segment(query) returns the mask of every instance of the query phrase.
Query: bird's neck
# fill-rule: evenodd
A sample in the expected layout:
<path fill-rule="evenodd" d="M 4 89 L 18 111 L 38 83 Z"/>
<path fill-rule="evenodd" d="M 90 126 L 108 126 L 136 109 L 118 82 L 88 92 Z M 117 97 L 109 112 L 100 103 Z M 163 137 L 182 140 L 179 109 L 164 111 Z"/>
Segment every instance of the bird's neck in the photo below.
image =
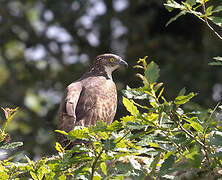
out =
<path fill-rule="evenodd" d="M 84 79 L 85 77 L 94 76 L 103 76 L 107 79 L 113 80 L 112 79 L 112 72 L 113 70 L 109 68 L 102 66 L 95 66 L 93 67 L 87 72 L 83 75 Z"/>

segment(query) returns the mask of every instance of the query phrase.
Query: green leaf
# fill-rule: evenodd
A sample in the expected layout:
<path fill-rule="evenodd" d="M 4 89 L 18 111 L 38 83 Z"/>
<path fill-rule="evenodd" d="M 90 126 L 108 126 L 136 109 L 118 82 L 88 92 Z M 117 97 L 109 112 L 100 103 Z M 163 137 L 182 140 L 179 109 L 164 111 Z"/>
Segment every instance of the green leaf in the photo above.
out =
<path fill-rule="evenodd" d="M 39 180 L 37 176 L 34 172 L 31 171 L 30 173 L 31 177 L 35 180 Z"/>
<path fill-rule="evenodd" d="M 208 19 L 209 19 L 215 24 L 221 27 L 222 27 L 222 18 L 221 17 L 209 16 Z"/>
<path fill-rule="evenodd" d="M 151 175 L 155 172 L 157 165 L 159 162 L 161 157 L 161 153 L 158 153 L 153 160 L 151 164 L 152 170 Z"/>
<path fill-rule="evenodd" d="M 218 131 L 219 132 L 214 132 L 213 137 L 212 135 L 209 139 L 209 143 L 214 146 L 218 147 L 222 147 L 222 133 Z"/>
<path fill-rule="evenodd" d="M 127 122 L 125 128 L 132 130 L 139 130 L 144 128 L 146 126 L 141 125 L 141 123 L 137 122 L 129 122 L 131 121 Z"/>
<path fill-rule="evenodd" d="M 184 96 L 180 96 L 176 97 L 176 99 L 174 101 L 175 104 L 180 105 L 187 103 L 190 99 L 194 97 L 196 95 L 193 93 L 189 93 L 188 95 Z"/>
<path fill-rule="evenodd" d="M 132 115 L 137 115 L 139 112 L 136 106 L 134 105 L 132 99 L 131 101 L 128 99 L 124 97 L 123 98 L 123 103 L 126 108 L 131 114 Z"/>
<path fill-rule="evenodd" d="M 145 119 L 151 122 L 154 122 L 158 120 L 159 116 L 159 114 L 153 113 L 148 113 L 150 114 L 146 114 Z"/>
<path fill-rule="evenodd" d="M 100 167 L 102 171 L 106 176 L 107 174 L 107 167 L 105 162 L 102 162 L 100 165 Z"/>
<path fill-rule="evenodd" d="M 58 180 L 66 180 L 66 177 L 63 173 L 62 175 L 58 177 Z"/>
<path fill-rule="evenodd" d="M 44 166 L 46 165 L 44 165 L 40 167 L 37 172 L 38 172 L 38 180 L 39 180 L 43 179 L 44 175 L 48 173 L 50 171 Z"/>
<path fill-rule="evenodd" d="M 160 170 L 160 174 L 162 175 L 167 174 L 169 169 L 172 168 L 176 159 L 176 156 L 174 155 L 170 155 L 167 159 L 166 158 L 161 166 Z"/>
<path fill-rule="evenodd" d="M 160 146 L 156 143 L 150 142 L 148 143 L 150 147 L 153 147 L 158 148 Z"/>
<path fill-rule="evenodd" d="M 9 179 L 9 175 L 4 171 L 0 171 L 0 176 L 2 180 L 8 180 Z"/>
<path fill-rule="evenodd" d="M 190 148 L 190 149 L 185 151 L 184 153 L 186 158 L 194 160 L 195 159 L 195 155 L 198 155 L 199 153 L 199 148 L 196 146 L 192 147 L 194 148 Z"/>
<path fill-rule="evenodd" d="M 164 84 L 162 83 L 158 83 L 153 87 L 155 88 L 153 88 L 155 92 Z"/>
<path fill-rule="evenodd" d="M 129 122 L 135 122 L 136 121 L 136 117 L 134 116 L 124 116 L 126 117 L 122 117 L 121 119 L 123 122 L 123 124 L 125 124 Z"/>
<path fill-rule="evenodd" d="M 180 133 L 175 134 L 172 138 L 173 142 L 177 144 L 181 144 L 181 143 L 185 142 L 185 141 L 187 138 L 185 134 L 180 132 Z"/>
<path fill-rule="evenodd" d="M 4 145 L 0 147 L 2 149 L 13 149 L 18 147 L 23 146 L 23 142 L 14 142 L 12 143 L 11 143 Z"/>
<path fill-rule="evenodd" d="M 203 128 L 200 124 L 196 122 L 192 122 L 191 125 L 194 129 L 200 133 L 204 132 L 203 131 Z"/>
<path fill-rule="evenodd" d="M 209 6 L 206 10 L 205 16 L 209 16 L 213 14 L 212 13 L 213 6 Z"/>
<path fill-rule="evenodd" d="M 141 88 L 137 89 L 131 89 L 128 87 L 127 86 L 127 90 L 124 90 L 122 91 L 123 95 L 130 99 L 146 99 L 148 98 L 148 94 L 144 93 L 144 92 Z"/>
<path fill-rule="evenodd" d="M 75 129 L 70 131 L 68 134 L 68 138 L 70 138 L 70 140 L 74 138 L 72 137 L 79 139 L 83 139 L 88 137 L 88 131 L 89 133 L 88 128 L 84 127 L 75 127 L 80 129 Z"/>
<path fill-rule="evenodd" d="M 167 3 L 164 4 L 167 10 L 170 12 L 174 9 L 184 9 L 185 7 L 185 6 L 180 4 L 173 0 L 167 0 Z"/>
<path fill-rule="evenodd" d="M 186 119 L 185 120 L 190 123 L 190 124 L 197 132 L 202 133 L 203 132 L 203 128 L 201 124 L 197 122 L 197 118 L 195 116 L 194 118 Z"/>
<path fill-rule="evenodd" d="M 186 3 L 188 3 L 191 7 L 195 5 L 196 5 L 196 0 L 187 0 Z"/>
<path fill-rule="evenodd" d="M 212 12 L 213 13 L 222 11 L 222 6 L 218 6 L 214 8 Z"/>
<path fill-rule="evenodd" d="M 58 152 L 62 153 L 66 152 L 65 151 L 61 145 L 57 142 L 56 141 L 56 146 L 55 147 Z"/>
<path fill-rule="evenodd" d="M 85 162 L 87 163 L 79 163 L 79 164 L 75 169 L 73 173 L 74 177 L 73 179 L 78 179 L 75 177 L 80 176 L 78 175 L 86 170 L 88 170 L 88 167 L 91 167 L 91 163 L 89 162 Z"/>
<path fill-rule="evenodd" d="M 103 121 L 99 120 L 101 121 L 97 121 L 96 124 L 97 125 L 92 125 L 89 127 L 89 131 L 92 132 L 96 132 L 107 131 L 107 124 Z"/>
<path fill-rule="evenodd" d="M 220 66 L 222 65 L 222 62 L 212 62 L 207 64 L 211 65 Z"/>
<path fill-rule="evenodd" d="M 216 56 L 218 57 L 214 57 L 213 59 L 218 61 L 222 61 L 222 57 Z"/>
<path fill-rule="evenodd" d="M 186 92 L 186 88 L 182 88 L 179 93 L 178 96 L 184 96 Z"/>
<path fill-rule="evenodd" d="M 112 131 L 116 131 L 122 128 L 122 123 L 118 121 L 114 121 L 114 122 L 107 126 L 107 130 Z"/>
<path fill-rule="evenodd" d="M 148 64 L 146 69 L 144 73 L 145 75 L 145 77 L 149 83 L 156 82 L 159 77 L 159 72 L 160 70 L 157 64 L 152 61 L 152 62 Z"/>
<path fill-rule="evenodd" d="M 141 169 L 141 165 L 139 164 L 137 160 L 136 160 L 132 157 L 130 158 L 129 159 L 129 160 L 134 169 L 140 170 Z"/>
<path fill-rule="evenodd" d="M 201 165 L 202 159 L 202 155 L 201 155 L 199 146 L 195 146 L 191 148 L 190 148 L 186 151 L 184 153 L 186 158 L 188 159 L 190 164 L 194 167 L 200 167 Z"/>
<path fill-rule="evenodd" d="M 25 155 L 26 160 L 27 160 L 29 165 L 32 166 L 34 166 L 34 162 L 32 161 L 31 160 L 28 156 Z"/>
<path fill-rule="evenodd" d="M 177 15 L 173 17 L 167 22 L 165 26 L 167 27 L 168 25 L 175 21 L 181 16 L 186 14 L 186 11 L 181 11 L 181 12 L 177 14 Z"/>
<path fill-rule="evenodd" d="M 101 180 L 102 179 L 100 175 L 97 173 L 95 173 L 93 177 L 93 180 Z"/>
<path fill-rule="evenodd" d="M 115 148 L 116 144 L 114 139 L 108 139 L 106 140 L 105 140 L 104 144 L 104 148 L 107 150 L 113 150 Z"/>
<path fill-rule="evenodd" d="M 160 92 L 157 98 L 159 99 L 159 98 L 162 94 L 164 90 L 164 89 L 163 87 L 160 91 Z"/>
<path fill-rule="evenodd" d="M 211 65 L 220 65 L 221 67 L 222 63 L 222 57 L 218 57 L 220 56 L 212 58 L 217 61 L 220 61 L 218 62 L 213 62 L 207 64 Z"/>
<path fill-rule="evenodd" d="M 69 134 L 67 132 L 60 130 L 56 130 L 54 131 L 67 136 Z"/>

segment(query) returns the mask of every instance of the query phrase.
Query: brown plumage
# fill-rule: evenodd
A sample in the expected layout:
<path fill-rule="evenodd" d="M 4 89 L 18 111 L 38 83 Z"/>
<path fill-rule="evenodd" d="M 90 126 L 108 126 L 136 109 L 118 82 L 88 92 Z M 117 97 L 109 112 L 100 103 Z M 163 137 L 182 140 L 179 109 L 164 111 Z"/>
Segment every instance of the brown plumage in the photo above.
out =
<path fill-rule="evenodd" d="M 121 66 L 127 66 L 126 62 L 122 60 L 122 58 L 116 55 L 112 54 L 104 54 L 96 57 L 94 64 L 91 69 L 87 72 L 78 80 L 72 83 L 67 87 L 62 100 L 59 110 L 59 121 L 58 128 L 67 132 L 71 131 L 76 126 L 87 126 L 96 124 L 96 121 L 102 120 L 108 124 L 112 123 L 116 112 L 117 104 L 117 95 L 116 88 L 115 84 L 112 79 L 112 72 Z M 59 135 L 59 142 L 64 146 L 69 143 L 64 135 Z"/>

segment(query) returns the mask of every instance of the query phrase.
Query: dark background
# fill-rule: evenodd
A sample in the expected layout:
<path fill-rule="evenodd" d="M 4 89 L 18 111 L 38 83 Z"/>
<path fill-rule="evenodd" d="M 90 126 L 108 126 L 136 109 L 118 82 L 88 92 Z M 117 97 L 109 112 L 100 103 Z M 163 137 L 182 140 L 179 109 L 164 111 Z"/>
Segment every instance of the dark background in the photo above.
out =
<path fill-rule="evenodd" d="M 148 56 L 152 60 L 159 64 L 161 71 L 160 81 L 165 83 L 165 96 L 170 100 L 175 98 L 181 88 L 185 87 L 189 90 L 199 94 L 193 101 L 204 107 L 214 107 L 217 102 L 221 100 L 222 86 L 221 68 L 207 65 L 216 56 L 221 56 L 222 43 L 201 21 L 191 15 L 182 16 L 175 22 L 166 27 L 165 25 L 169 19 L 179 12 L 175 11 L 169 13 L 163 6 L 164 0 L 71 0 L 0 0 L 0 103 L 1 107 L 20 108 L 19 112 L 8 128 L 13 141 L 23 141 L 25 153 L 30 156 L 37 158 L 44 155 L 49 155 L 54 153 L 56 121 L 58 106 L 64 89 L 68 84 L 77 79 L 87 70 L 96 55 L 110 52 L 122 56 L 131 66 L 127 69 L 119 70 L 112 75 L 116 83 L 119 95 L 119 101 L 116 119 L 127 114 L 121 102 L 121 90 L 127 86 L 138 87 L 141 83 L 135 75 L 136 71 L 132 67 L 140 57 Z M 0 119 L 3 123 L 4 116 L 2 111 Z M 218 5 L 221 0 L 213 1 Z"/>

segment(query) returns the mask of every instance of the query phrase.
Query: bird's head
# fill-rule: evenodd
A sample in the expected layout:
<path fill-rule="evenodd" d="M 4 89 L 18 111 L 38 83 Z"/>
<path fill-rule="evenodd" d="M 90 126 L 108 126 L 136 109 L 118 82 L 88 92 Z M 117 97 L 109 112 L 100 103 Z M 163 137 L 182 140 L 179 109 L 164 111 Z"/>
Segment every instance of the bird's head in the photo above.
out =
<path fill-rule="evenodd" d="M 108 79 L 112 79 L 112 72 L 122 66 L 125 67 L 123 66 L 127 67 L 128 65 L 121 57 L 114 54 L 103 54 L 98 56 L 97 56 L 92 67 L 89 71 L 89 72 L 84 75 L 87 76 L 94 74 L 92 75 L 100 76 L 104 76 L 108 78 Z"/>
<path fill-rule="evenodd" d="M 112 73 L 112 72 L 120 67 L 126 67 L 128 66 L 127 62 L 122 59 L 121 57 L 114 54 L 103 54 L 98 56 L 97 56 L 95 61 L 95 65 L 103 66 L 106 72 L 108 71 L 108 73 Z"/>

